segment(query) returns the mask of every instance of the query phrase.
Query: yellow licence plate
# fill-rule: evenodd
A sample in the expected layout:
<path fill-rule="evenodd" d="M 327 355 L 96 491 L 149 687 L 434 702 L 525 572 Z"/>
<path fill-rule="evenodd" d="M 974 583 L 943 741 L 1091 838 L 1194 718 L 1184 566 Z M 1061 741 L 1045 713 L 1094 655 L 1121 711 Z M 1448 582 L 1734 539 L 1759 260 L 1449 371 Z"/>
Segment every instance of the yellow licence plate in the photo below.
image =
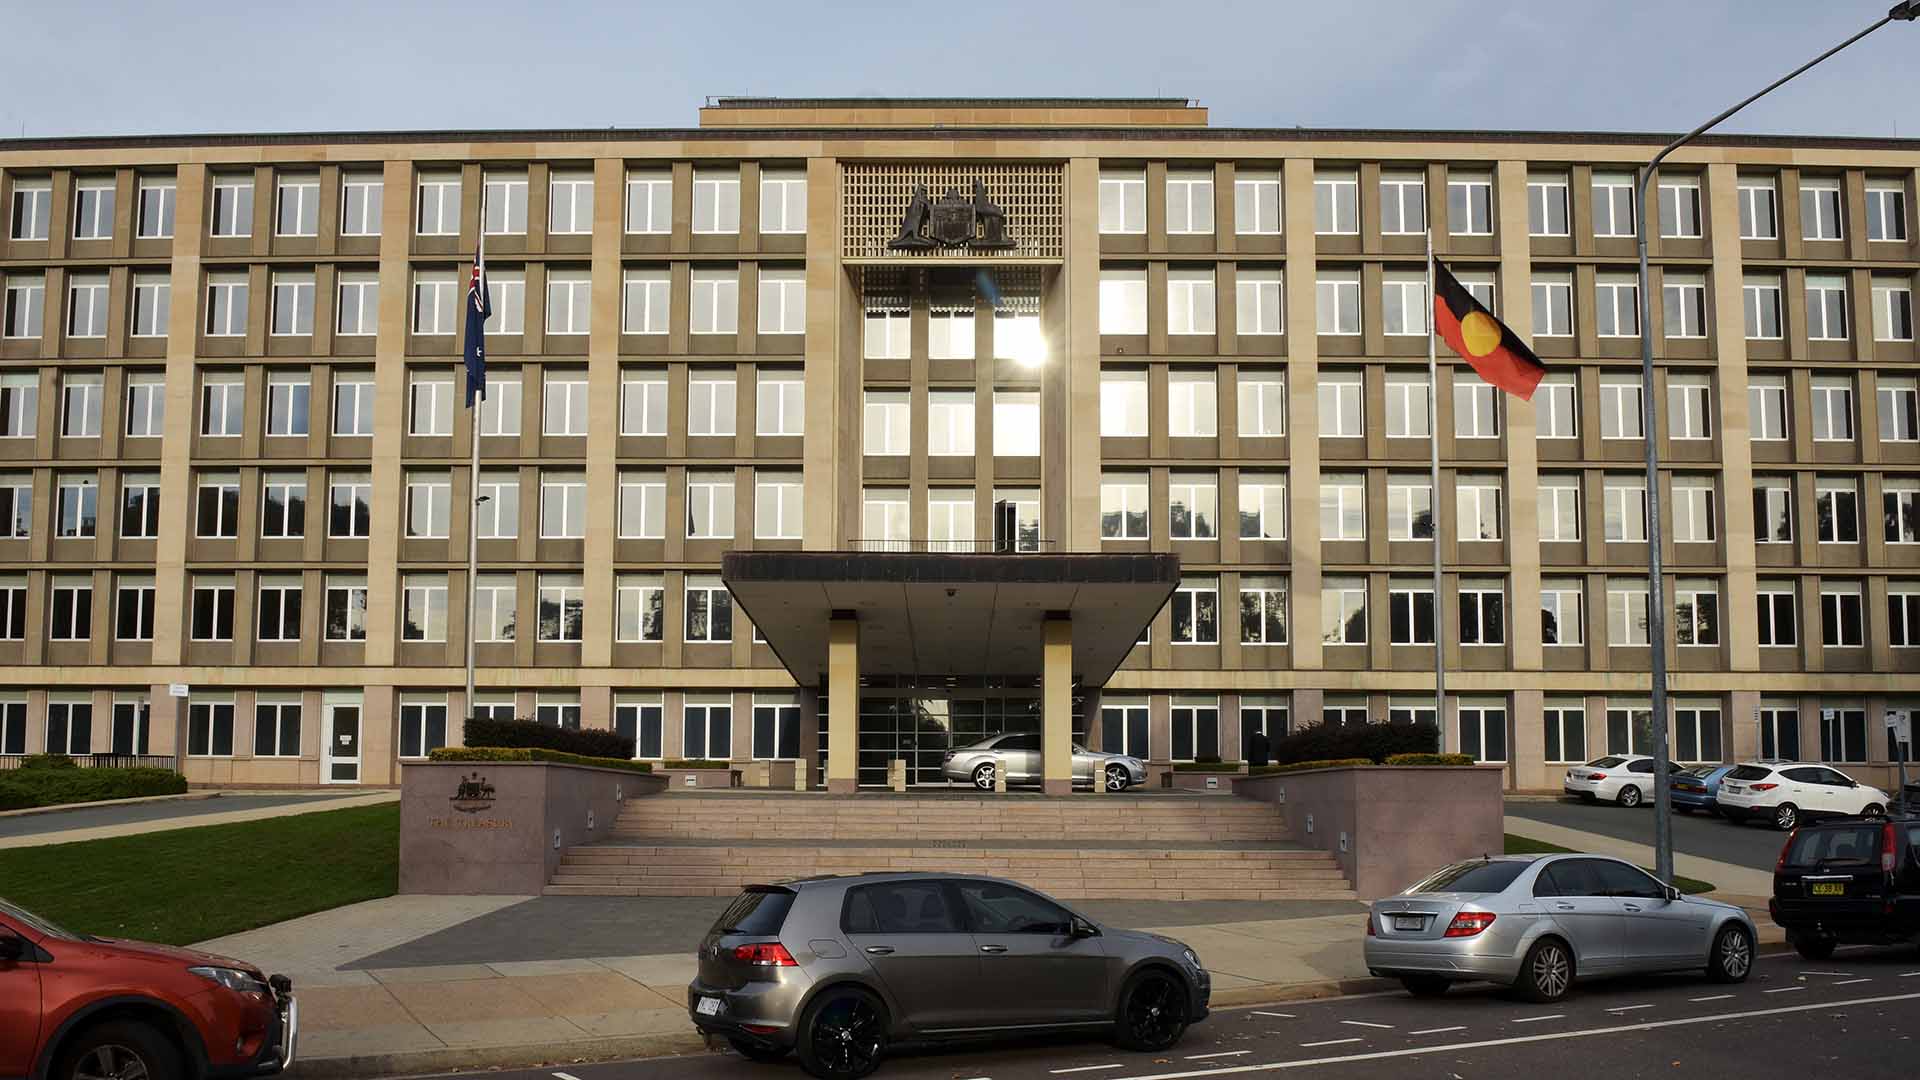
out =
<path fill-rule="evenodd" d="M 1846 891 L 1844 883 L 1813 883 L 1810 888 L 1811 895 L 1818 896 L 1844 896 Z"/>

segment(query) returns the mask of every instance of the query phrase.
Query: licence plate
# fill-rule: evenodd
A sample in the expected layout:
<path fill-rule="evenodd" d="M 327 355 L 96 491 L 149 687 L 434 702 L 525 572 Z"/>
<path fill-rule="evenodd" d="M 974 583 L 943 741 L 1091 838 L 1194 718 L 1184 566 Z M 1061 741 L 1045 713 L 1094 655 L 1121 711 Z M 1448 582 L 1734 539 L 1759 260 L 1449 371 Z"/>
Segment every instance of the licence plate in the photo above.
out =
<path fill-rule="evenodd" d="M 1844 896 L 1846 891 L 1845 884 L 1837 882 L 1829 883 L 1813 883 L 1810 887 L 1810 894 L 1816 896 Z"/>
<path fill-rule="evenodd" d="M 1744 786 L 1737 784 L 1727 784 L 1723 783 L 1722 790 L 1729 793 L 1740 793 L 1745 791 Z"/>
<path fill-rule="evenodd" d="M 1396 916 L 1393 920 L 1393 928 L 1397 931 L 1419 931 L 1424 928 L 1426 921 L 1424 916 Z"/>
<path fill-rule="evenodd" d="M 722 999 L 715 997 L 702 997 L 696 1007 L 696 1011 L 699 1015 L 712 1016 L 719 1014 L 722 1006 Z"/>

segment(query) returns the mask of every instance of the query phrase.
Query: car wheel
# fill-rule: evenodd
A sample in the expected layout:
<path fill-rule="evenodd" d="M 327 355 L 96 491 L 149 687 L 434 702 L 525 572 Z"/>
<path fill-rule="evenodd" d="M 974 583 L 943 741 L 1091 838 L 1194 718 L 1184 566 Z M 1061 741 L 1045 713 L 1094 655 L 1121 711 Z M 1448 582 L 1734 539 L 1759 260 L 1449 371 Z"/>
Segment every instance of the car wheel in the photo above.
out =
<path fill-rule="evenodd" d="M 179 1055 L 172 1044 L 152 1027 L 138 1022 L 117 1021 L 100 1024 L 84 1031 L 63 1050 L 52 1076 L 56 1080 L 177 1080 L 183 1075 Z"/>
<path fill-rule="evenodd" d="M 1445 995 L 1452 981 L 1442 976 L 1428 975 L 1408 975 L 1401 978 L 1402 985 L 1410 995 L 1419 998 L 1430 998 Z"/>
<path fill-rule="evenodd" d="M 872 1072 L 880 1062 L 885 1050 L 887 1025 L 883 1006 L 875 997 L 861 990 L 850 987 L 826 991 L 809 1006 L 801 1022 L 797 1050 L 800 1063 L 807 1073 L 822 1080 L 855 1080 Z"/>
<path fill-rule="evenodd" d="M 784 1048 L 757 1043 L 737 1036 L 728 1036 L 727 1040 L 732 1049 L 741 1056 L 755 1062 L 770 1063 L 782 1060 L 790 1051 Z"/>
<path fill-rule="evenodd" d="M 1717 933 L 1709 961 L 1707 974 L 1711 981 L 1722 983 L 1739 983 L 1747 980 L 1753 960 L 1753 940 L 1745 928 L 1738 925 L 1727 925 Z"/>
<path fill-rule="evenodd" d="M 990 791 L 994 789 L 996 769 L 994 763 L 982 763 L 974 769 L 972 775 L 972 780 L 975 787 L 980 790 Z"/>
<path fill-rule="evenodd" d="M 1621 789 L 1616 800 L 1620 807 L 1630 809 L 1638 807 L 1642 803 L 1643 795 L 1638 785 L 1628 784 Z"/>
<path fill-rule="evenodd" d="M 1114 1042 L 1124 1049 L 1146 1052 L 1164 1051 L 1179 1041 L 1187 1026 L 1187 989 L 1177 978 L 1164 970 L 1150 969 L 1131 978 L 1120 994 Z"/>
<path fill-rule="evenodd" d="M 1527 954 L 1514 987 L 1525 999 L 1537 1003 L 1550 1003 L 1563 999 L 1572 987 L 1574 969 L 1572 956 L 1565 945 L 1556 939 L 1548 938 L 1537 942 Z"/>
<path fill-rule="evenodd" d="M 1884 816 L 1886 812 L 1885 807 L 1879 804 L 1870 804 L 1861 811 L 1862 816 L 1871 819 L 1876 819 Z"/>
<path fill-rule="evenodd" d="M 1812 961 L 1825 961 L 1833 955 L 1837 945 L 1837 939 L 1832 937 L 1812 934 L 1794 935 L 1792 943 L 1796 951 L 1802 958 Z"/>
<path fill-rule="evenodd" d="M 1105 789 L 1110 792 L 1118 792 L 1123 791 L 1129 786 L 1130 780 L 1128 773 L 1124 766 L 1116 765 L 1109 765 L 1105 771 Z"/>
<path fill-rule="evenodd" d="M 1774 809 L 1773 818 L 1773 825 L 1780 831 L 1790 831 L 1795 828 L 1799 821 L 1799 813 L 1796 807 L 1790 803 L 1783 803 Z"/>

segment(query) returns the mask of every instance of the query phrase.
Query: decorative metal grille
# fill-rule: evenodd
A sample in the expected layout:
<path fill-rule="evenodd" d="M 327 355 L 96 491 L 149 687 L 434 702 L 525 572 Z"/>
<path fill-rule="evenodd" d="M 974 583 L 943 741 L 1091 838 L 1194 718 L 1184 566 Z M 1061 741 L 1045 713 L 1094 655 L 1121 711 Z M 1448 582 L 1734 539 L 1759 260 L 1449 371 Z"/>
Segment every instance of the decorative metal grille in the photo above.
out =
<path fill-rule="evenodd" d="M 1058 163 L 1015 164 L 1007 163 L 853 163 L 842 165 L 843 258 L 852 259 L 940 260 L 945 259 L 1061 259 L 1064 255 L 1064 166 Z M 1017 244 L 1011 250 L 983 253 L 960 247 L 904 251 L 888 249 L 888 243 L 896 237 L 916 184 L 925 184 L 930 198 L 937 200 L 950 189 L 970 193 L 975 179 L 984 184 L 987 196 L 1005 212 L 1008 234 Z"/>

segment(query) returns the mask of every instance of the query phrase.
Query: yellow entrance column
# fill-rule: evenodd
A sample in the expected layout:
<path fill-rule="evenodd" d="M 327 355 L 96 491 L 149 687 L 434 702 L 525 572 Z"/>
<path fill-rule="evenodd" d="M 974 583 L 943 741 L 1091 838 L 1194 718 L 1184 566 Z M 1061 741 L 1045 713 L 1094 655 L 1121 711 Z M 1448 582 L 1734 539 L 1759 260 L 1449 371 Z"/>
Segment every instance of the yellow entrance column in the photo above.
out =
<path fill-rule="evenodd" d="M 830 793 L 849 794 L 857 789 L 857 723 L 859 696 L 858 624 L 851 613 L 838 613 L 829 621 L 828 674 L 827 760 L 825 786 Z"/>
<path fill-rule="evenodd" d="M 1072 683 L 1073 679 L 1072 624 L 1064 614 L 1049 614 L 1043 624 L 1042 693 L 1043 749 L 1043 790 L 1046 795 L 1070 795 L 1072 791 Z"/>

